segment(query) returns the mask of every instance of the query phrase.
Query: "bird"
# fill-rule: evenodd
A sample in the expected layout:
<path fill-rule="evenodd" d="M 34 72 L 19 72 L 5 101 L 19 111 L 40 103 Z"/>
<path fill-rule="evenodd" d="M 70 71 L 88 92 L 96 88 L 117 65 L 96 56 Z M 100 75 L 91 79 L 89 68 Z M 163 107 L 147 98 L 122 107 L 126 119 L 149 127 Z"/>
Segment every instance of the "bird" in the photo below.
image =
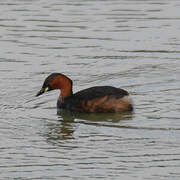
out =
<path fill-rule="evenodd" d="M 125 90 L 120 88 L 118 88 L 111 86 L 96 86 L 92 87 L 73 93 L 72 86 L 73 88 L 73 83 L 71 79 L 65 75 L 61 73 L 51 73 L 45 80 L 40 91 L 35 96 L 39 96 L 46 92 L 59 89 L 60 91 L 60 95 L 57 101 L 57 109 L 59 110 L 63 109 L 68 110 L 72 112 L 93 113 L 112 113 L 129 111 L 133 111 L 133 106 L 132 101 L 129 97 L 129 93 Z"/>

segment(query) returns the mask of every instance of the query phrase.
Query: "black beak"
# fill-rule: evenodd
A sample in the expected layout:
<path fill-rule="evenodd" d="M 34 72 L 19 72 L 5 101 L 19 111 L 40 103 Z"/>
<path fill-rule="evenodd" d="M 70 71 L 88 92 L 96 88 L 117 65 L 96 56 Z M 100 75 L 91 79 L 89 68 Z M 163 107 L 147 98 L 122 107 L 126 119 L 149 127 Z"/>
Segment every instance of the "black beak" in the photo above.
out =
<path fill-rule="evenodd" d="M 42 88 L 36 95 L 36 97 L 39 96 L 45 92 L 44 88 Z"/>

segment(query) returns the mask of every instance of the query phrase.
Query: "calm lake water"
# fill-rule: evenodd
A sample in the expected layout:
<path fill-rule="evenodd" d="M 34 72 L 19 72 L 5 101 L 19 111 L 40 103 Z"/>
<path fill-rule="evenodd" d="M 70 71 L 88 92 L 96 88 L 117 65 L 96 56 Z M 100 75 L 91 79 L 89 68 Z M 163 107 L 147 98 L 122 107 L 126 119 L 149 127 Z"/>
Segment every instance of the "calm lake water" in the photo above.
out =
<path fill-rule="evenodd" d="M 140 180 L 144 179 L 153 180 L 180 180 L 180 174 L 180 0 L 174 0 L 75 0 L 51 0 L 0 0 L 0 7 L 0 135 L 0 179 L 5 180 L 13 179 L 20 180 L 48 180 L 71 179 L 77 180 L 92 179 L 130 179 Z M 79 114 L 73 115 L 67 112 L 61 112 L 58 116 L 56 110 L 56 102 L 59 92 L 57 91 L 51 92 L 39 97 L 34 97 L 45 79 L 51 72 L 59 72 L 68 75 L 74 82 L 74 92 L 89 87 L 97 85 L 110 85 L 123 88 L 130 92 L 134 103 L 135 111 L 131 114 Z"/>

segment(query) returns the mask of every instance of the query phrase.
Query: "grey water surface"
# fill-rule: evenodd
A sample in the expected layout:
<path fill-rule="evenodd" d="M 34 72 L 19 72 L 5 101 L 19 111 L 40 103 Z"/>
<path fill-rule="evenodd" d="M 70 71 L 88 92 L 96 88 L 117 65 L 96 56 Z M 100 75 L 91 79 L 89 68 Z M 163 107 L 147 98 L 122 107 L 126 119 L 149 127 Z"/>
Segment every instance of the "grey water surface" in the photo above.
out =
<path fill-rule="evenodd" d="M 49 180 L 70 179 L 79 180 L 90 179 L 159 180 L 180 180 L 180 174 L 180 0 L 174 0 L 50 0 L 0 0 L 0 7 L 0 179 L 5 180 L 13 179 L 20 180 Z M 134 113 L 118 114 L 75 114 L 64 112 L 57 114 L 56 109 L 56 100 L 59 95 L 58 91 L 47 93 L 39 97 L 35 97 L 46 77 L 53 72 L 64 73 L 73 80 L 74 92 L 89 87 L 97 85 L 109 85 L 123 88 L 129 91 L 135 107 Z"/>

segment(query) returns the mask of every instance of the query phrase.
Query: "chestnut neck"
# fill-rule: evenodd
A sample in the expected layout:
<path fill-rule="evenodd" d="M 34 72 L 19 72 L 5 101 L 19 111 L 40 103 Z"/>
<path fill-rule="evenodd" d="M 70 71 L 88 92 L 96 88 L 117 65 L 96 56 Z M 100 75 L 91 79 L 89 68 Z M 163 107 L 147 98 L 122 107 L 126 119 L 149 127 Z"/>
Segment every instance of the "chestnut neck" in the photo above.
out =
<path fill-rule="evenodd" d="M 50 85 L 52 85 L 50 86 L 54 89 L 60 89 L 61 91 L 60 98 L 64 98 L 63 99 L 72 95 L 73 94 L 72 89 L 72 83 L 71 79 L 70 79 L 64 75 L 58 75 L 58 76 L 54 78 Z"/>

